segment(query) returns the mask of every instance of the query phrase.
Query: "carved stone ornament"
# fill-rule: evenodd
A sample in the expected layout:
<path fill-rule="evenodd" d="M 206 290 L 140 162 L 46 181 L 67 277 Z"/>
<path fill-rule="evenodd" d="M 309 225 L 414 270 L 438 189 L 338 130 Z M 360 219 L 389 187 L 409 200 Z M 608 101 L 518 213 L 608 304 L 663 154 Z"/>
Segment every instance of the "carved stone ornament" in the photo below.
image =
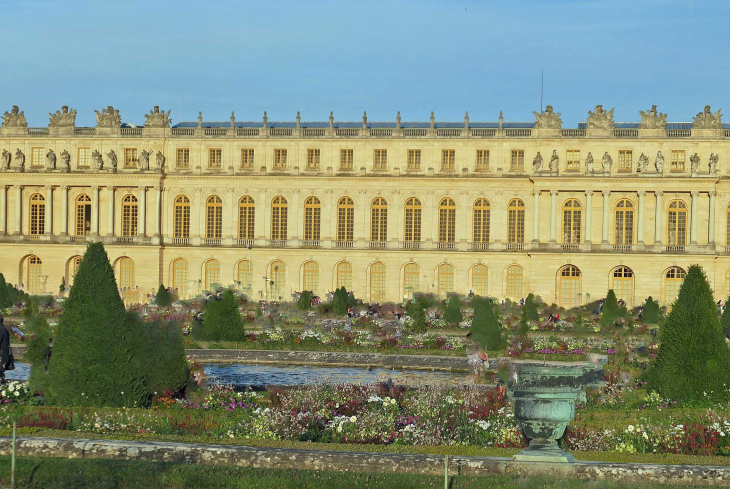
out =
<path fill-rule="evenodd" d="M 363 112 L 362 123 L 362 127 L 363 129 L 367 129 L 367 116 L 366 111 Z"/>
<path fill-rule="evenodd" d="M 532 111 L 536 118 L 536 120 L 534 128 L 539 129 L 561 129 L 562 127 L 561 113 L 557 113 L 553 111 L 553 107 L 551 105 L 547 105 L 545 110 L 540 113 Z"/>
<path fill-rule="evenodd" d="M 537 172 L 541 171 L 543 162 L 543 158 L 540 153 L 541 152 L 537 152 L 537 154 L 533 160 L 533 172 Z"/>
<path fill-rule="evenodd" d="M 711 111 L 711 105 L 706 105 L 703 112 L 698 113 L 694 118 L 693 128 L 698 129 L 722 129 L 721 121 L 722 116 L 720 108 L 714 115 Z"/>
<path fill-rule="evenodd" d="M 18 106 L 13 105 L 10 112 L 5 111 L 3 118 L 3 122 L 2 127 L 16 127 L 20 128 L 27 127 L 27 121 L 24 115 L 24 112 L 19 110 Z"/>
<path fill-rule="evenodd" d="M 667 114 L 664 114 L 657 111 L 657 106 L 652 104 L 652 108 L 648 112 L 640 111 L 639 112 L 642 121 L 639 124 L 639 128 L 644 129 L 665 129 L 666 123 Z"/>
<path fill-rule="evenodd" d="M 156 159 L 157 169 L 161 171 L 164 167 L 165 163 L 165 156 L 161 153 L 163 152 L 158 151 L 156 154 Z"/>
<path fill-rule="evenodd" d="M 658 174 L 659 173 L 663 173 L 664 162 L 664 158 L 660 150 L 657 154 L 655 161 L 655 168 Z"/>
<path fill-rule="evenodd" d="M 59 112 L 58 110 L 54 113 L 49 113 L 50 121 L 50 127 L 74 127 L 77 111 L 73 109 L 69 109 L 69 107 L 64 104 Z"/>
<path fill-rule="evenodd" d="M 49 170 L 55 170 L 56 168 L 56 161 L 57 159 L 55 154 L 53 150 L 49 149 L 46 155 L 46 169 Z"/>
<path fill-rule="evenodd" d="M 121 117 L 119 111 L 113 108 L 113 106 L 109 106 L 101 111 L 103 112 L 96 111 L 97 127 L 117 127 L 121 125 Z"/>
<path fill-rule="evenodd" d="M 152 153 L 152 151 L 150 151 L 142 150 L 139 155 L 138 160 L 138 162 L 140 170 L 144 170 L 145 171 L 149 170 L 149 157 Z"/>
<path fill-rule="evenodd" d="M 719 154 L 717 154 L 711 153 L 710 157 L 709 158 L 709 173 L 715 173 L 717 169 L 717 166 L 719 158 Z"/>
<path fill-rule="evenodd" d="M 116 170 L 117 168 L 117 156 L 113 149 L 111 150 L 106 154 L 109 159 L 110 167 L 110 168 Z"/>
<path fill-rule="evenodd" d="M 691 172 L 693 173 L 697 173 L 699 169 L 700 162 L 700 158 L 698 154 L 696 153 L 690 157 L 691 168 Z"/>
<path fill-rule="evenodd" d="M 68 151 L 64 149 L 61 153 L 60 156 L 61 156 L 61 160 L 63 163 L 63 169 L 68 170 L 70 169 L 70 161 L 71 157 Z"/>
<path fill-rule="evenodd" d="M 600 129 L 609 130 L 614 128 L 613 114 L 614 108 L 609 111 L 605 111 L 601 105 L 597 105 L 594 110 L 594 112 L 590 111 L 588 112 L 587 127 L 590 129 Z"/>
<path fill-rule="evenodd" d="M 12 156 L 10 152 L 4 149 L 3 148 L 2 155 L 2 169 L 5 170 L 9 170 L 11 162 Z"/>
<path fill-rule="evenodd" d="M 610 173 L 612 165 L 612 157 L 607 153 L 609 152 L 605 152 L 602 158 L 602 162 L 603 170 L 604 173 Z"/>
<path fill-rule="evenodd" d="M 103 159 L 102 155 L 98 150 L 94 150 L 91 156 L 93 169 L 98 170 L 102 170 L 103 168 Z"/>
<path fill-rule="evenodd" d="M 593 173 L 594 171 L 594 166 L 593 168 L 594 163 L 594 159 L 591 152 L 589 152 L 587 156 L 585 161 L 585 165 L 586 173 Z"/>
<path fill-rule="evenodd" d="M 164 128 L 168 127 L 172 120 L 169 118 L 170 110 L 165 113 L 163 109 L 161 112 L 159 106 L 154 106 L 153 110 L 151 110 L 149 114 L 145 114 L 146 122 L 144 127 L 153 128 Z"/>
<path fill-rule="evenodd" d="M 557 172 L 559 168 L 559 157 L 556 150 L 553 150 L 553 151 L 550 162 L 549 163 L 549 168 L 551 172 Z"/>
<path fill-rule="evenodd" d="M 637 173 L 646 173 L 647 171 L 648 162 L 648 158 L 643 152 L 638 159 L 637 168 Z"/>
<path fill-rule="evenodd" d="M 16 169 L 20 171 L 24 169 L 25 160 L 25 156 L 22 151 L 18 148 L 16 151 L 15 155 Z"/>

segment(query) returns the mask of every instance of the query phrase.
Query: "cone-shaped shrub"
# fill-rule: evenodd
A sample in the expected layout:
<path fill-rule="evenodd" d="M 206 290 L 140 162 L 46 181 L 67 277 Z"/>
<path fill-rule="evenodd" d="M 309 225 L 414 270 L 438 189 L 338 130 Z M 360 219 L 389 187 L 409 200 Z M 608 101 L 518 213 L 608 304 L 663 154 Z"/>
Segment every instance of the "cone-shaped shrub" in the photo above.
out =
<path fill-rule="evenodd" d="M 461 302 L 457 296 L 453 295 L 449 297 L 444 314 L 444 320 L 448 323 L 452 325 L 457 325 L 461 322 L 463 318 L 461 310 Z"/>
<path fill-rule="evenodd" d="M 651 390 L 656 390 L 661 396 L 680 401 L 700 400 L 706 397 L 723 398 L 727 397 L 727 388 L 730 384 L 730 353 L 720 327 L 712 292 L 703 270 L 697 265 L 691 265 L 672 309 L 661 329 L 661 345 L 654 363 L 646 376 Z"/>
<path fill-rule="evenodd" d="M 539 321 L 539 314 L 537 306 L 538 306 L 537 300 L 532 293 L 529 293 L 525 301 L 524 306 L 526 307 L 527 315 L 527 319 L 530 321 Z"/>
<path fill-rule="evenodd" d="M 604 303 L 601 316 L 601 323 L 605 325 L 608 324 L 613 324 L 615 320 L 619 317 L 620 311 L 615 293 L 611 288 L 607 294 Z"/>
<path fill-rule="evenodd" d="M 4 277 L 2 273 L 0 273 L 0 309 L 10 308 L 12 304 L 8 296 L 7 285 L 5 281 Z"/>
<path fill-rule="evenodd" d="M 166 391 L 179 392 L 185 387 L 189 374 L 181 328 L 172 323 L 151 322 L 147 323 L 142 322 L 136 314 L 129 312 L 128 317 L 128 322 L 141 330 L 142 349 L 146 352 L 144 360 L 145 384 L 147 391 L 151 396 L 158 395 L 163 395 Z"/>
<path fill-rule="evenodd" d="M 660 319 L 660 311 L 658 303 L 649 296 L 644 306 L 642 317 L 642 322 L 645 324 L 658 324 Z"/>
<path fill-rule="evenodd" d="M 74 283 L 58 323 L 52 356 L 49 365 L 49 379 L 46 399 L 55 405 L 92 406 L 145 406 L 148 401 L 148 394 L 145 388 L 143 374 L 139 351 L 139 330 L 127 325 L 124 305 L 120 297 L 112 268 L 102 243 L 93 243 L 88 246 L 75 277 Z"/>
<path fill-rule="evenodd" d="M 157 305 L 161 307 L 168 307 L 172 304 L 172 299 L 171 295 L 164 286 L 161 283 L 155 296 Z"/>
<path fill-rule="evenodd" d="M 245 339 L 245 335 L 244 322 L 238 307 L 238 303 L 232 291 L 226 290 L 223 294 L 221 300 L 214 300 L 208 303 L 204 313 L 202 327 L 196 330 L 198 337 L 203 340 L 212 341 L 240 341 Z"/>
<path fill-rule="evenodd" d="M 473 300 L 474 306 L 474 315 L 471 328 L 471 337 L 479 346 L 493 350 L 500 350 L 504 345 L 504 340 L 501 334 L 501 329 L 494 310 L 494 306 L 492 300 L 487 298 L 477 297 Z"/>
<path fill-rule="evenodd" d="M 723 313 L 720 319 L 721 329 L 724 333 L 730 326 L 730 305 L 728 305 L 728 300 L 730 300 L 729 296 L 725 303 Z"/>
<path fill-rule="evenodd" d="M 527 337 L 529 330 L 529 320 L 528 305 L 527 300 L 522 308 L 521 316 L 517 332 L 520 337 Z"/>
<path fill-rule="evenodd" d="M 309 291 L 302 291 L 299 299 L 297 305 L 298 310 L 304 311 L 305 310 L 311 310 L 312 308 L 311 301 L 312 297 L 312 293 Z"/>
<path fill-rule="evenodd" d="M 343 316 L 347 314 L 348 304 L 348 294 L 344 286 L 335 290 L 332 307 L 333 311 L 336 315 Z"/>

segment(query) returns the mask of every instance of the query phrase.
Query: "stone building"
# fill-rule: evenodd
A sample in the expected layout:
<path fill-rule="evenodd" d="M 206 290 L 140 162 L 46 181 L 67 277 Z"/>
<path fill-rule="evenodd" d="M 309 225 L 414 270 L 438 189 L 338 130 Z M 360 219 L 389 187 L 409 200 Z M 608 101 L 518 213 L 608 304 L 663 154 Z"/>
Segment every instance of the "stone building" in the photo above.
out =
<path fill-rule="evenodd" d="M 576 129 L 563 129 L 560 115 L 549 106 L 529 123 L 475 122 L 441 123 L 432 115 L 429 122 L 379 122 L 335 122 L 332 114 L 327 122 L 276 122 L 237 122 L 233 114 L 227 122 L 184 122 L 170 127 L 169 113 L 154 107 L 141 127 L 122 123 L 120 113 L 111 106 L 97 113 L 97 127 L 75 127 L 76 112 L 65 107 L 50 116 L 49 127 L 31 128 L 17 106 L 5 114 L 0 132 L 0 247 L 4 277 L 30 293 L 58 293 L 61 284 L 70 285 L 87 241 L 103 240 L 114 266 L 125 302 L 144 302 L 160 283 L 174 287 L 183 298 L 221 286 L 235 286 L 255 298 L 289 298 L 292 291 L 311 290 L 321 294 L 343 285 L 370 302 L 399 301 L 415 292 L 476 294 L 516 300 L 532 292 L 566 307 L 604 296 L 610 287 L 629 304 L 638 304 L 649 295 L 671 304 L 689 263 L 699 263 L 708 274 L 718 300 L 730 294 L 730 187 L 727 179 L 730 130 L 708 106 L 689 123 L 670 123 L 656 108 L 640 113 L 640 123 L 614 123 L 613 113 L 598 105 Z"/>

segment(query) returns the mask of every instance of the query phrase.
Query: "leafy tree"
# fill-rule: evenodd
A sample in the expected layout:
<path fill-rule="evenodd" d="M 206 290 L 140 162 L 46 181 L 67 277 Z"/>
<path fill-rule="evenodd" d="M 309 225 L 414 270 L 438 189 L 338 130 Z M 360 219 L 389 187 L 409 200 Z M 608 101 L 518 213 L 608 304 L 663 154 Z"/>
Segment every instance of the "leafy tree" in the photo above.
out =
<path fill-rule="evenodd" d="M 722 316 L 721 315 L 720 321 L 721 329 L 723 332 L 730 328 L 730 306 L 728 302 L 730 300 L 730 296 L 726 301 Z"/>
<path fill-rule="evenodd" d="M 605 325 L 608 324 L 613 324 L 615 320 L 620 316 L 620 310 L 615 293 L 612 288 L 610 289 L 605 299 L 602 311 L 601 318 L 601 323 Z"/>
<path fill-rule="evenodd" d="M 210 301 L 204 311 L 202 328 L 195 329 L 200 340 L 215 341 L 242 341 L 246 337 L 243 318 L 239 310 L 237 301 L 232 291 L 226 290 L 223 294 L 221 300 Z"/>
<path fill-rule="evenodd" d="M 172 296 L 161 283 L 156 294 L 156 303 L 161 307 L 169 307 L 172 302 Z"/>
<path fill-rule="evenodd" d="M 298 310 L 303 311 L 312 309 L 311 303 L 312 295 L 311 291 L 302 291 L 299 299 L 297 305 Z"/>
<path fill-rule="evenodd" d="M 642 322 L 646 324 L 658 324 L 660 319 L 660 311 L 658 303 L 649 296 L 644 306 L 642 317 Z"/>
<path fill-rule="evenodd" d="M 471 329 L 471 337 L 479 346 L 493 350 L 498 350 L 504 347 L 504 338 L 502 337 L 501 330 L 497 317 L 494 310 L 494 304 L 492 300 L 488 298 L 480 298 L 474 299 L 474 316 Z"/>
<path fill-rule="evenodd" d="M 463 318 L 461 310 L 462 305 L 460 299 L 455 295 L 451 295 L 448 299 L 446 307 L 444 314 L 444 320 L 451 325 L 458 324 L 462 321 Z"/>
<path fill-rule="evenodd" d="M 646 375 L 650 389 L 656 390 L 661 396 L 680 401 L 702 400 L 707 396 L 726 399 L 728 395 L 727 387 L 730 383 L 730 354 L 717 315 L 712 291 L 704 271 L 697 265 L 691 265 L 676 300 L 661 329 L 661 345 L 654 363 Z"/>

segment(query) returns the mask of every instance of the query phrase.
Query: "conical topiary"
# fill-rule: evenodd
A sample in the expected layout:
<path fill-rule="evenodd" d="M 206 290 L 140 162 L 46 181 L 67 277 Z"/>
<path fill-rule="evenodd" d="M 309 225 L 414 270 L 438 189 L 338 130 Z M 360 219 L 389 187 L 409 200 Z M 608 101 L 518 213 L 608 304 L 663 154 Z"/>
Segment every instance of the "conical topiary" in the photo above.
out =
<path fill-rule="evenodd" d="M 5 281 L 4 276 L 1 272 L 0 274 L 0 309 L 5 309 L 11 307 L 12 303 L 8 295 L 7 286 Z"/>
<path fill-rule="evenodd" d="M 165 285 L 161 284 L 160 285 L 157 292 L 155 297 L 157 305 L 161 307 L 169 307 L 172 302 L 172 298 L 170 294 L 164 286 Z"/>
<path fill-rule="evenodd" d="M 223 294 L 221 300 L 213 300 L 206 306 L 203 318 L 202 329 L 198 329 L 198 338 L 210 341 L 240 341 L 246 338 L 244 322 L 238 307 L 238 303 L 235 296 L 232 291 L 226 290 Z"/>
<path fill-rule="evenodd" d="M 611 288 L 608 292 L 604 302 L 602 311 L 601 316 L 601 323 L 605 325 L 608 324 L 613 324 L 615 320 L 619 317 L 620 308 L 619 308 L 616 296 L 614 291 Z"/>
<path fill-rule="evenodd" d="M 527 317 L 528 321 L 539 321 L 540 317 L 539 316 L 537 300 L 533 294 L 529 293 L 525 301 L 524 306 L 526 307 Z"/>
<path fill-rule="evenodd" d="M 462 303 L 457 296 L 453 295 L 449 297 L 447 303 L 446 308 L 444 312 L 444 319 L 448 324 L 453 325 L 457 325 L 461 322 L 463 318 L 461 310 Z"/>
<path fill-rule="evenodd" d="M 730 301 L 730 296 L 726 301 L 723 313 L 720 319 L 721 329 L 723 332 L 727 331 L 730 326 L 730 308 L 728 305 L 728 301 Z"/>
<path fill-rule="evenodd" d="M 474 315 L 471 328 L 471 338 L 480 346 L 486 349 L 493 350 L 500 350 L 504 345 L 504 339 L 501 334 L 501 330 L 494 308 L 492 300 L 487 298 L 477 297 L 473 300 L 474 308 Z"/>
<path fill-rule="evenodd" d="M 644 306 L 641 321 L 645 324 L 658 324 L 660 319 L 660 311 L 658 303 L 649 296 Z"/>
<path fill-rule="evenodd" d="M 672 309 L 661 327 L 661 344 L 655 361 L 646 376 L 650 389 L 658 392 L 661 396 L 680 401 L 698 400 L 708 398 L 727 398 L 730 384 L 730 354 L 718 320 L 714 299 L 707 278 L 699 265 L 691 265 Z"/>

